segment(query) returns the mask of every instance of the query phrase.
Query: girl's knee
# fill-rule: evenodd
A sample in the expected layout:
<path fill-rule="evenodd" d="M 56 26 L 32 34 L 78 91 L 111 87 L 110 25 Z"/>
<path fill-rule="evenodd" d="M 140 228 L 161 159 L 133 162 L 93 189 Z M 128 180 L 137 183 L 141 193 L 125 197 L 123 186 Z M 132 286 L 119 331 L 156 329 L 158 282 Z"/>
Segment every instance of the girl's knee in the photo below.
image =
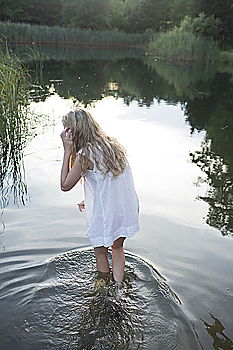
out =
<path fill-rule="evenodd" d="M 96 247 L 95 249 L 94 247 L 95 255 L 98 257 L 103 256 L 107 256 L 108 252 L 108 248 L 102 247 Z"/>
<path fill-rule="evenodd" d="M 126 237 L 121 237 L 117 239 L 116 239 L 113 244 L 112 247 L 112 249 L 123 249 L 123 245 L 125 238 Z"/>

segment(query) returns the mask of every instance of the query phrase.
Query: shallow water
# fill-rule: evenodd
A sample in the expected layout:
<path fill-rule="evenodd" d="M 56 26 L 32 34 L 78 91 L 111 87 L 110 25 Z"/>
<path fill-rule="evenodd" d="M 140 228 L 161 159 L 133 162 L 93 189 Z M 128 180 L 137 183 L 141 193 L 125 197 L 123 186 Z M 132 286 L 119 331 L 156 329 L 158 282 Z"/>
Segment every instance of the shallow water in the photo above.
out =
<path fill-rule="evenodd" d="M 56 256 L 41 264 L 28 267 L 24 260 L 21 269 L 17 268 L 17 277 L 12 283 L 3 285 L 1 291 L 11 303 L 7 307 L 7 318 L 2 319 L 3 333 L 12 335 L 2 341 L 3 348 L 12 348 L 16 342 L 18 349 L 121 349 L 186 349 L 188 345 L 195 349 L 199 349 L 193 330 L 179 307 L 180 301 L 162 277 L 151 265 L 131 253 L 126 254 L 127 263 L 124 284 L 119 290 L 111 279 L 103 285 L 103 278 L 95 273 L 95 261 L 92 249 L 73 250 Z M 2 275 L 7 282 L 12 277 L 9 271 Z M 11 261 L 11 254 L 5 254 L 4 259 Z M 37 251 L 30 250 L 30 255 L 39 255 Z M 2 268 L 4 263 L 0 263 Z"/>
<path fill-rule="evenodd" d="M 8 166 L 21 172 L 21 182 L 11 174 L 1 173 L 3 182 L 1 202 L 3 207 L 2 220 L 0 275 L 0 332 L 1 350 L 20 349 L 201 349 L 209 350 L 218 349 L 228 350 L 233 348 L 233 333 L 232 224 L 232 172 L 233 167 L 232 150 L 232 79 L 230 73 L 215 67 L 181 67 L 154 61 L 139 56 L 132 58 L 133 53 L 120 53 L 116 56 L 108 52 L 74 54 L 54 53 L 49 60 L 50 53 L 47 49 L 44 64 L 44 89 L 31 106 L 36 115 L 32 117 L 27 133 L 18 137 L 27 140 L 27 146 L 23 151 L 25 178 L 21 162 L 15 167 L 14 159 L 8 159 Z M 95 288 L 96 278 L 93 256 L 85 233 L 86 229 L 83 215 L 76 209 L 76 203 L 83 199 L 82 186 L 78 184 L 72 192 L 62 193 L 59 189 L 59 174 L 62 157 L 62 150 L 59 135 L 62 129 L 61 116 L 72 107 L 74 99 L 85 105 L 91 103 L 91 109 L 97 120 L 109 134 L 117 137 L 127 148 L 140 203 L 141 232 L 133 238 L 126 241 L 127 255 L 126 277 L 123 289 L 117 292 L 112 283 L 103 288 Z"/>

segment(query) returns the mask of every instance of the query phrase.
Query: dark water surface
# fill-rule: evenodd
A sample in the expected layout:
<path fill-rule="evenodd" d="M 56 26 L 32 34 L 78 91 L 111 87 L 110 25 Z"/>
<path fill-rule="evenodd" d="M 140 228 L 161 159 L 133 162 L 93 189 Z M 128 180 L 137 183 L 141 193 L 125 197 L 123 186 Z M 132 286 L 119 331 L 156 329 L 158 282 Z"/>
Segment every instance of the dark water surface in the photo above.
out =
<path fill-rule="evenodd" d="M 158 350 L 233 349 L 233 218 L 232 214 L 233 190 L 232 182 L 233 174 L 233 70 L 223 67 L 181 66 L 154 60 L 136 52 L 92 50 L 82 51 L 68 49 L 56 50 L 47 47 L 40 59 L 43 67 L 42 89 L 35 85 L 31 107 L 32 113 L 16 141 L 24 147 L 15 147 L 15 139 L 6 133 L 8 144 L 1 136 L 1 189 L 2 225 L 0 263 L 0 350 L 53 349 L 137 349 Z M 76 203 L 83 199 L 82 185 L 78 185 L 71 192 L 63 193 L 59 191 L 59 175 L 62 157 L 62 149 L 59 135 L 62 129 L 61 116 L 73 106 L 74 101 L 89 108 L 98 121 L 108 133 L 118 138 L 127 148 L 141 207 L 141 232 L 126 242 L 126 272 L 124 284 L 119 291 L 110 280 L 103 285 L 95 270 L 94 257 L 87 238 L 84 217 L 76 208 Z M 32 69 L 33 65 L 29 56 L 24 54 L 26 64 Z"/>

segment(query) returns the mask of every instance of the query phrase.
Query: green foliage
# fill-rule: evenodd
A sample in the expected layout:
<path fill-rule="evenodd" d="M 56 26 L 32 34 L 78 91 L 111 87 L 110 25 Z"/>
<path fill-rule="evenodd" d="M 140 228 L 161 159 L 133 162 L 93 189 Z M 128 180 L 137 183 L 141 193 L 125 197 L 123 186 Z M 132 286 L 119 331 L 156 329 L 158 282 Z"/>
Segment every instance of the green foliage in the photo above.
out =
<path fill-rule="evenodd" d="M 62 7 L 62 13 L 64 13 L 63 18 L 63 24 L 68 26 L 99 30 L 103 29 L 110 28 L 110 4 L 109 0 L 81 0 L 77 1 L 73 0 L 71 1 L 67 1 L 63 2 Z"/>
<path fill-rule="evenodd" d="M 219 62 L 233 66 L 233 50 L 228 50 L 230 51 L 221 51 L 219 55 Z"/>
<path fill-rule="evenodd" d="M 169 21 L 169 17 L 170 1 L 168 0 L 138 0 L 133 3 L 129 1 L 127 6 L 126 11 L 128 23 L 128 31 L 134 32 L 135 31 L 143 32 L 147 29 L 153 29 L 154 31 L 158 31 L 166 28 Z"/>
<path fill-rule="evenodd" d="M 3 210 L 7 205 L 12 197 L 14 204 L 24 204 L 27 199 L 27 187 L 24 181 L 23 153 L 28 141 L 32 139 L 36 134 L 36 127 L 39 125 L 43 127 L 45 117 L 42 123 L 38 114 L 35 114 L 30 111 L 30 102 L 38 100 L 38 92 L 42 91 L 41 86 L 35 85 L 39 78 L 39 71 L 34 71 L 36 79 L 32 81 L 32 72 L 24 65 L 23 61 L 6 47 L 4 50 L 0 50 L 0 190 L 1 194 L 0 201 L 0 206 Z M 30 53 L 32 60 L 40 58 L 36 51 Z M 35 69 L 40 68 L 40 62 L 37 62 Z"/>
<path fill-rule="evenodd" d="M 147 7 L 151 5 L 147 2 L 146 8 L 144 8 L 143 0 L 126 1 L 122 0 L 65 0 L 62 4 L 62 23 L 67 26 L 96 29 L 105 29 L 114 28 L 126 30 L 129 32 L 141 32 L 149 27 L 147 24 L 143 22 L 148 14 L 148 10 Z M 153 21 L 156 22 L 156 16 L 154 19 L 150 12 L 150 18 L 153 18 Z M 147 21 L 149 17 L 145 20 Z"/>
<path fill-rule="evenodd" d="M 156 36 L 149 44 L 148 49 L 150 53 L 159 57 L 167 58 L 171 60 L 188 61 L 202 61 L 207 62 L 214 61 L 218 55 L 219 51 L 217 44 L 212 40 L 208 40 L 202 37 L 194 35 L 192 32 L 184 31 L 179 28 L 175 28 L 174 30 L 163 33 Z"/>
<path fill-rule="evenodd" d="M 195 9 L 195 13 L 196 15 L 201 12 L 204 12 L 206 15 L 211 16 L 213 15 L 215 18 L 219 18 L 221 21 L 221 27 L 218 34 L 218 39 L 225 45 L 233 46 L 233 5 L 232 0 L 199 0 L 194 2 Z"/>
<path fill-rule="evenodd" d="M 123 30 L 130 33 L 134 33 L 143 32 L 149 29 L 155 32 L 170 30 L 176 25 L 181 24 L 184 31 L 190 31 L 195 34 L 216 40 L 226 48 L 233 47 L 233 5 L 232 0 L 127 0 L 19 0 L 0 0 L 0 21 L 6 21 L 53 26 L 58 26 L 105 31 L 114 29 Z"/>
<path fill-rule="evenodd" d="M 195 34 L 216 40 L 218 40 L 219 36 L 219 33 L 221 25 L 221 21 L 219 18 L 215 18 L 213 15 L 209 16 L 205 15 L 205 13 L 200 13 L 197 17 L 193 18 L 189 16 L 185 16 L 180 25 L 180 30 L 183 31 L 189 31 Z"/>
<path fill-rule="evenodd" d="M 110 5 L 111 3 L 110 10 L 110 20 L 111 28 L 117 29 L 121 29 L 125 30 L 127 27 L 128 22 L 127 19 L 125 12 L 125 1 L 123 0 L 109 0 Z"/>
<path fill-rule="evenodd" d="M 1 10 L 0 15 L 0 20 L 4 21 L 9 20 L 16 22 L 22 22 L 38 24 L 54 25 L 60 21 L 61 7 L 61 0 L 17 0 L 17 2 L 13 0 L 0 0 L 0 6 Z"/>
<path fill-rule="evenodd" d="M 45 25 L 61 25 L 69 27 L 76 27 L 88 29 L 103 30 L 115 28 L 125 30 L 129 32 L 142 32 L 148 29 L 158 30 L 162 28 L 166 28 L 170 19 L 170 8 L 173 0 L 91 0 L 24 0 L 19 0 L 16 2 L 13 0 L 0 0 L 1 11 L 0 20 L 4 21 L 9 20 L 13 22 L 20 22 Z"/>
<path fill-rule="evenodd" d="M 4 208 L 7 204 L 8 197 L 7 193 L 13 191 L 16 198 L 19 192 L 22 201 L 26 192 L 26 188 L 22 180 L 23 175 L 20 166 L 22 159 L 22 151 L 25 146 L 29 126 L 28 115 L 29 96 L 30 92 L 29 87 L 29 76 L 24 66 L 18 57 L 11 55 L 8 50 L 4 55 L 1 51 L 0 54 L 0 157 L 1 161 L 0 166 L 0 183 L 1 193 L 4 193 L 4 197 L 1 198 L 1 208 Z M 12 182 L 12 188 L 9 189 L 9 182 Z"/>
<path fill-rule="evenodd" d="M 190 17 L 193 13 L 193 0 L 173 0 L 171 1 L 170 10 L 170 17 L 171 25 L 178 25 L 185 16 L 190 15 Z"/>
<path fill-rule="evenodd" d="M 0 33 L 6 38 L 8 42 L 22 43 L 34 43 L 67 44 L 65 45 L 74 44 L 81 44 L 85 45 L 98 44 L 103 44 L 107 45 L 110 44 L 132 46 L 137 46 L 144 45 L 149 39 L 148 33 L 141 34 L 133 33 L 130 34 L 123 31 L 116 30 L 106 31 L 97 31 L 85 29 L 73 28 L 67 28 L 55 26 L 55 27 L 32 25 L 28 24 L 10 23 L 0 22 Z"/>

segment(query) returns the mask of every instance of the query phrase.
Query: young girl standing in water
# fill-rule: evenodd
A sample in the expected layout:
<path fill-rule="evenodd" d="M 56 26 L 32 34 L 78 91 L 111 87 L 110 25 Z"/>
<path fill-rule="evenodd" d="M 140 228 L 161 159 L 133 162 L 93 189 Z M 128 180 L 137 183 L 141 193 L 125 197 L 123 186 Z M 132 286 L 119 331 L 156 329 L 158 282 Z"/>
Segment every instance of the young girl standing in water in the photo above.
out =
<path fill-rule="evenodd" d="M 137 195 L 135 191 L 131 170 L 124 149 L 115 138 L 107 136 L 88 111 L 81 109 L 76 109 L 63 117 L 63 124 L 65 129 L 61 133 L 64 149 L 64 155 L 61 173 L 61 190 L 68 191 L 74 187 L 82 176 L 84 179 L 84 187 L 85 201 L 79 204 L 80 211 L 85 208 L 88 229 L 87 234 L 94 248 L 96 260 L 97 270 L 104 273 L 109 273 L 110 269 L 108 259 L 108 247 L 112 247 L 112 269 L 113 277 L 116 283 L 120 284 L 124 276 L 125 259 L 123 245 L 125 238 L 133 236 L 139 229 L 138 216 L 139 208 Z"/>

